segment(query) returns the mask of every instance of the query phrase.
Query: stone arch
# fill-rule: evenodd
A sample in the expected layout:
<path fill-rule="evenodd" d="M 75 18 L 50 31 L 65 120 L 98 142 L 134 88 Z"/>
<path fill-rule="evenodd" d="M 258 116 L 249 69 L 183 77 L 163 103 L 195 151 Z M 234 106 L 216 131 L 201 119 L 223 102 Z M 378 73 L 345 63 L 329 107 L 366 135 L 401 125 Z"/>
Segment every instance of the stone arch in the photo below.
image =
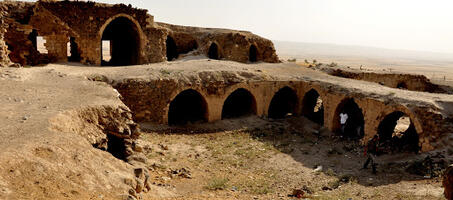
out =
<path fill-rule="evenodd" d="M 224 102 L 222 109 L 222 119 L 230 118 L 234 118 L 251 115 L 256 114 L 257 110 L 257 106 L 255 98 L 251 92 L 243 88 L 238 88 L 240 89 L 237 89 L 228 96 Z"/>
<path fill-rule="evenodd" d="M 316 89 L 312 89 L 305 93 L 304 97 L 302 101 L 302 115 L 314 122 L 320 124 L 320 125 L 324 125 L 324 103 L 322 98 Z"/>
<path fill-rule="evenodd" d="M 168 110 L 168 125 L 184 125 L 188 123 L 195 123 L 200 121 L 207 122 L 208 120 L 208 107 L 206 99 L 197 91 L 192 89 L 188 89 L 179 93 L 170 103 Z"/>
<path fill-rule="evenodd" d="M 142 43 L 144 38 L 143 36 L 143 32 L 139 23 L 132 17 L 126 14 L 119 14 L 108 19 L 100 29 L 99 34 L 100 39 L 99 43 L 101 47 L 100 55 L 101 65 L 111 65 L 116 66 L 135 65 L 141 63 L 141 57 Z M 102 41 L 109 40 L 110 44 L 111 60 L 108 62 L 103 62 L 102 53 Z"/>
<path fill-rule="evenodd" d="M 177 48 L 176 42 L 175 41 L 171 36 L 167 36 L 166 43 L 166 51 L 167 61 L 171 61 L 178 58 L 179 54 Z"/>
<path fill-rule="evenodd" d="M 285 86 L 275 93 L 273 97 L 269 106 L 268 115 L 269 118 L 283 118 L 288 115 L 292 115 L 296 113 L 297 103 L 298 99 L 296 91 L 291 88 L 287 86 Z"/>
<path fill-rule="evenodd" d="M 208 53 L 208 57 L 211 59 L 219 60 L 220 58 L 219 50 L 219 46 L 216 44 L 218 43 L 212 42 L 209 48 Z"/>
<path fill-rule="evenodd" d="M 354 98 L 344 98 L 338 105 L 335 111 L 333 119 L 333 131 L 345 137 L 352 138 L 363 138 L 364 134 L 365 126 L 365 122 L 363 112 L 359 105 L 355 102 Z M 341 113 L 349 115 L 344 128 L 344 132 L 342 132 L 342 126 L 340 122 L 340 115 Z"/>
<path fill-rule="evenodd" d="M 258 60 L 257 56 L 258 52 L 256 45 L 252 44 L 249 49 L 249 62 L 257 62 Z"/>
<path fill-rule="evenodd" d="M 417 153 L 420 149 L 419 142 L 419 136 L 413 121 L 410 116 L 405 113 L 401 111 L 395 111 L 383 117 L 385 118 L 379 123 L 377 134 L 379 135 L 381 149 L 382 149 L 384 153 L 405 152 L 413 152 Z"/>

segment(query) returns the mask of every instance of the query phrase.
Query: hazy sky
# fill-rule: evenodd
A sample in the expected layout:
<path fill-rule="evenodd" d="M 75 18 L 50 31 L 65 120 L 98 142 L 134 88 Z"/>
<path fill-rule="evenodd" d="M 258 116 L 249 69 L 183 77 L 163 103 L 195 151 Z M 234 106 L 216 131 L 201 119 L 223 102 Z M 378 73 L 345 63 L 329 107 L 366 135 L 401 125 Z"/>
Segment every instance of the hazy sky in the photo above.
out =
<path fill-rule="evenodd" d="M 390 48 L 453 53 L 453 0 L 279 0 L 145 0 L 96 0 L 100 2 L 131 4 L 137 7 L 148 9 L 150 14 L 155 15 L 155 20 L 175 24 L 208 27 L 216 27 L 248 30 L 270 39 L 275 40 L 356 45 Z"/>

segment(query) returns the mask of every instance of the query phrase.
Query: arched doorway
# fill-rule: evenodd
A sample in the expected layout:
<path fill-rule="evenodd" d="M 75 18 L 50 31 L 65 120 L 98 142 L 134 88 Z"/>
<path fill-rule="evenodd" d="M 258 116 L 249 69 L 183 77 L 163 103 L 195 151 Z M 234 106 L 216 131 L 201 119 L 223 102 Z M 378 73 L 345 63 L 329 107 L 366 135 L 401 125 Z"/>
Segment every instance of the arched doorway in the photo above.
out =
<path fill-rule="evenodd" d="M 257 62 L 257 49 L 255 45 L 251 45 L 249 51 L 249 61 L 252 62 Z"/>
<path fill-rule="evenodd" d="M 350 138 L 362 138 L 364 135 L 364 118 L 362 110 L 354 100 L 352 97 L 345 99 L 337 106 L 334 117 L 334 131 L 345 137 Z M 342 126 L 340 120 L 340 114 L 346 114 L 347 118 L 346 123 Z"/>
<path fill-rule="evenodd" d="M 176 43 L 172 37 L 168 36 L 167 35 L 166 46 L 166 50 L 167 60 L 170 61 L 171 61 L 178 58 L 178 53 Z"/>
<path fill-rule="evenodd" d="M 319 124 L 322 125 L 324 124 L 324 109 L 323 102 L 319 94 L 315 89 L 311 89 L 310 91 L 305 94 L 302 104 L 303 108 L 302 109 L 302 115 L 314 122 Z"/>
<path fill-rule="evenodd" d="M 289 87 L 285 87 L 276 92 L 275 94 L 271 101 L 269 108 L 268 113 L 269 118 L 283 118 L 289 115 L 290 115 L 294 114 L 297 102 L 297 95 L 295 91 Z"/>
<path fill-rule="evenodd" d="M 248 90 L 241 88 L 240 88 L 231 93 L 225 101 L 223 105 L 222 112 L 222 119 L 230 118 L 234 118 L 256 114 L 256 102 L 254 97 Z"/>
<path fill-rule="evenodd" d="M 211 59 L 219 60 L 220 56 L 219 58 L 219 48 L 217 44 L 216 43 L 212 43 L 209 49 L 208 56 Z"/>
<path fill-rule="evenodd" d="M 378 132 L 380 143 L 380 148 L 384 153 L 407 152 L 413 152 L 417 153 L 420 149 L 419 144 L 419 137 L 414 125 L 410 117 L 403 112 L 397 111 L 386 116 L 380 123 L 378 127 Z"/>
<path fill-rule="evenodd" d="M 170 104 L 168 115 L 168 121 L 169 125 L 184 125 L 188 123 L 194 123 L 202 121 L 207 121 L 207 104 L 203 96 L 199 93 L 193 89 L 189 89 L 182 92 L 177 95 Z"/>
<path fill-rule="evenodd" d="M 102 65 L 119 66 L 134 65 L 139 64 L 140 41 L 140 37 L 138 28 L 136 24 L 126 17 L 118 17 L 109 23 L 105 29 L 102 35 L 101 46 L 101 55 Z M 110 52 L 111 59 L 109 60 L 104 59 L 102 55 L 106 51 Z M 107 50 L 103 42 L 109 44 L 108 46 L 111 46 Z"/>

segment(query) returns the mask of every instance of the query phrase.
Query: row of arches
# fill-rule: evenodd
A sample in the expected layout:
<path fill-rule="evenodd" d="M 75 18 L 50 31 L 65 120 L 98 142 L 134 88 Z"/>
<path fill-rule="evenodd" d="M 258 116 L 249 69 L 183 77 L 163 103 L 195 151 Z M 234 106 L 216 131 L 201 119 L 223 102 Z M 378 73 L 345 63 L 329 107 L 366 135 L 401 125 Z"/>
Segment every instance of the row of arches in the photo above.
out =
<path fill-rule="evenodd" d="M 377 133 L 380 137 L 380 148 L 389 153 L 402 152 L 419 152 L 418 135 L 412 119 L 405 113 L 401 111 L 396 111 L 387 115 L 379 124 Z M 324 123 L 324 102 L 319 93 L 314 89 L 309 90 L 304 96 L 302 100 L 302 110 L 297 113 L 298 105 L 298 96 L 295 90 L 289 87 L 283 87 L 274 94 L 268 108 L 268 117 L 275 119 L 284 118 L 299 113 L 314 122 L 323 125 Z M 188 89 L 178 94 L 170 104 L 168 114 L 168 121 L 169 125 L 184 125 L 188 123 L 208 122 L 208 107 L 205 98 L 198 92 L 192 89 Z M 364 137 L 365 127 L 365 121 L 362 109 L 358 105 L 353 98 L 346 98 L 339 103 L 336 108 L 333 119 L 333 132 L 350 139 L 360 139 Z M 243 117 L 257 114 L 257 105 L 256 100 L 251 92 L 243 88 L 239 88 L 233 92 L 225 99 L 222 109 L 222 119 L 227 119 Z M 345 124 L 341 124 L 340 114 L 345 114 L 349 116 Z"/>
<path fill-rule="evenodd" d="M 189 52 L 178 52 L 178 48 L 175 41 L 171 36 L 167 36 L 166 43 L 166 51 L 167 61 L 172 61 L 178 58 L 180 54 Z M 220 49 L 218 44 L 214 42 L 213 41 L 209 47 L 207 54 L 208 58 L 211 59 L 217 60 L 221 59 L 220 53 Z M 258 51 L 256 46 L 252 44 L 249 48 L 249 62 L 253 63 L 258 61 L 258 54 L 257 56 Z M 194 39 L 191 43 L 191 50 L 194 50 L 198 48 L 198 45 Z"/>

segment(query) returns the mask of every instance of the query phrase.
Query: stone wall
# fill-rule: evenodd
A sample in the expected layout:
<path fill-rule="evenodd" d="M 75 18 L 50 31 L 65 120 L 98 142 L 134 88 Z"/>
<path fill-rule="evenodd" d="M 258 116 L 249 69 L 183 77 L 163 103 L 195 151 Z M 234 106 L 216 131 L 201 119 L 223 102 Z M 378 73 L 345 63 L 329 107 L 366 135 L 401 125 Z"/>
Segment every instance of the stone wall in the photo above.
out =
<path fill-rule="evenodd" d="M 277 91 L 286 86 L 292 88 L 298 96 L 298 103 L 293 114 L 300 115 L 303 108 L 303 99 L 308 91 L 315 89 L 323 100 L 324 112 L 324 125 L 330 130 L 334 132 L 340 128 L 336 118 L 339 106 L 344 99 L 352 98 L 362 111 L 365 123 L 364 128 L 365 134 L 361 141 L 365 142 L 377 134 L 379 125 L 385 117 L 394 112 L 400 111 L 409 116 L 419 136 L 419 145 L 422 151 L 428 151 L 446 146 L 440 141 L 450 141 L 442 138 L 448 137 L 449 133 L 453 133 L 452 115 L 447 115 L 438 107 L 434 104 L 412 100 L 391 98 L 386 96 L 364 95 L 359 91 L 349 90 L 335 85 L 312 81 L 269 81 L 256 77 L 248 79 L 233 73 L 221 72 L 201 72 L 195 77 L 187 78 L 194 81 L 179 81 L 175 79 L 153 80 L 129 79 L 117 82 L 113 86 L 122 94 L 124 103 L 133 111 L 135 121 L 165 124 L 168 123 L 168 115 L 170 103 L 181 92 L 188 89 L 193 89 L 200 93 L 207 103 L 207 121 L 212 122 L 222 119 L 222 112 L 223 104 L 231 93 L 240 88 L 246 89 L 254 96 L 256 103 L 256 116 L 267 116 L 271 101 Z M 220 77 L 215 79 L 211 77 Z"/>
<path fill-rule="evenodd" d="M 215 29 L 188 27 L 158 23 L 154 23 L 154 17 L 148 14 L 146 10 L 134 8 L 130 5 L 119 4 L 113 5 L 81 1 L 40 1 L 36 2 L 0 2 L 7 12 L 4 24 L 8 25 L 5 40 L 11 51 L 9 55 L 11 61 L 24 65 L 32 65 L 45 64 L 51 62 L 68 62 L 67 45 L 71 37 L 75 43 L 77 52 L 80 57 L 80 63 L 91 65 L 101 65 L 101 42 L 104 32 L 112 22 L 119 18 L 126 18 L 138 36 L 136 48 L 138 52 L 137 62 L 131 64 L 142 64 L 166 61 L 166 42 L 167 36 L 173 37 L 176 43 L 178 53 L 183 54 L 195 50 L 195 54 L 207 54 L 209 48 L 212 43 L 216 43 L 219 47 L 220 59 L 231 60 L 245 63 L 249 61 L 249 51 L 253 44 L 257 50 L 257 61 L 270 62 L 279 62 L 275 49 L 271 41 L 260 37 L 249 32 L 220 29 Z M 46 40 L 45 46 L 49 54 L 40 54 L 29 38 L 32 31 Z"/>
<path fill-rule="evenodd" d="M 6 8 L 2 5 L 0 5 L 0 67 L 10 66 L 10 61 L 8 57 L 8 51 L 7 46 L 5 43 L 4 38 L 5 32 L 6 34 L 7 25 L 5 22 L 4 15 L 6 15 Z"/>
<path fill-rule="evenodd" d="M 231 60 L 245 63 L 249 62 L 249 54 L 251 45 L 254 45 L 257 49 L 257 61 L 273 63 L 279 62 L 273 43 L 269 40 L 246 31 L 239 31 L 224 29 L 201 28 L 197 27 L 190 27 L 174 25 L 162 23 L 157 23 L 159 26 L 168 30 L 168 35 L 175 39 L 179 52 L 183 53 L 190 51 L 194 40 L 198 46 L 197 53 L 207 55 L 211 44 L 216 43 L 219 48 L 219 55 L 220 59 Z"/>
<path fill-rule="evenodd" d="M 378 83 L 387 87 L 405 89 L 414 91 L 418 91 L 436 93 L 445 93 L 447 92 L 437 85 L 431 83 L 429 79 L 425 75 L 402 74 L 393 73 L 391 74 L 378 73 L 366 72 L 357 72 L 349 71 L 338 69 L 330 70 L 332 69 L 324 69 L 324 71 L 327 71 L 330 75 L 359 80 L 361 80 Z"/>

